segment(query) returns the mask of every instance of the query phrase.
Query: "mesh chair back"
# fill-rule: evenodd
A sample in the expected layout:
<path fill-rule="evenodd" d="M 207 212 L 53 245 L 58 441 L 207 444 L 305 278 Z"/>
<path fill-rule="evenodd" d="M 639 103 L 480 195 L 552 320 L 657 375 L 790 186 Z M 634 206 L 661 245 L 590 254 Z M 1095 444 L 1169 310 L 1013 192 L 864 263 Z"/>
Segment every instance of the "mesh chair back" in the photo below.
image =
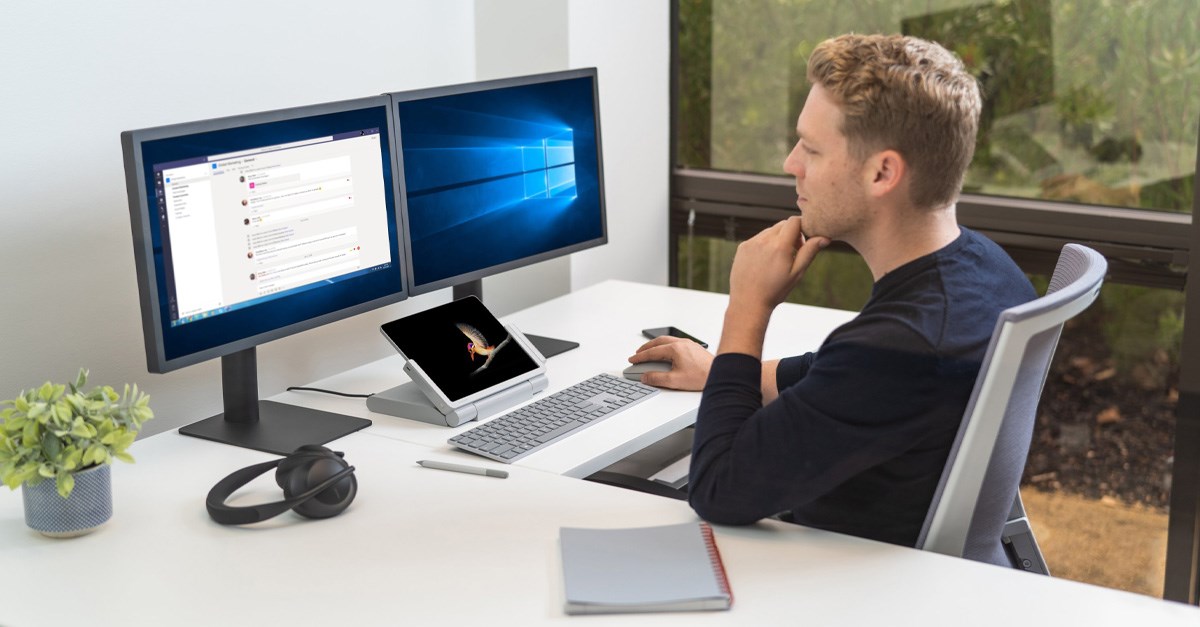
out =
<path fill-rule="evenodd" d="M 1064 322 L 1088 307 L 1097 298 L 1108 264 L 1094 249 L 1069 243 L 1062 250 L 1046 295 L 1033 301 L 1003 311 L 999 316 L 968 406 L 916 545 L 922 549 L 1012 567 L 1001 541 L 1004 525 L 1014 505 L 1028 452 L 1039 399 Z"/>

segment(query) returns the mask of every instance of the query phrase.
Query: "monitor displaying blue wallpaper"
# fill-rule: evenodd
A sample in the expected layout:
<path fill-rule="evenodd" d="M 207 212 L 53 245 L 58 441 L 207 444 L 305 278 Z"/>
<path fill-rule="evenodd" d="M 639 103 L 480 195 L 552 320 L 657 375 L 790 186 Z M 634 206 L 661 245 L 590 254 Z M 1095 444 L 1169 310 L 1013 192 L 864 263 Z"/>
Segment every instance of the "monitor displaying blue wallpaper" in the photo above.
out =
<path fill-rule="evenodd" d="M 164 371 L 242 349 L 400 299 L 406 295 L 394 175 L 389 102 L 384 96 L 367 99 L 135 131 L 123 135 L 131 184 L 131 208 L 151 370 Z"/>
<path fill-rule="evenodd" d="M 402 200 L 408 239 L 410 289 L 414 295 L 606 243 L 606 227 L 595 69 L 587 69 L 394 94 L 400 161 L 403 172 Z"/>

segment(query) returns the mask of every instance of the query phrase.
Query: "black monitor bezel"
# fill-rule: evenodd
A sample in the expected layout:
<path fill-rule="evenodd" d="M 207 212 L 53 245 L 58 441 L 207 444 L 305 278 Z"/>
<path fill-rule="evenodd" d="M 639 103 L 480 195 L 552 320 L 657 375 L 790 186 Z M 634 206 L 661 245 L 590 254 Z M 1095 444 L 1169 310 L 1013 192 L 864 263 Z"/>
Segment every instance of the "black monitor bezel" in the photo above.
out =
<path fill-rule="evenodd" d="M 592 82 L 593 106 L 595 124 L 597 176 L 601 230 L 599 237 L 570 245 L 423 284 L 417 284 L 413 264 L 411 235 L 408 230 L 403 231 L 404 243 L 406 282 L 410 295 L 418 295 L 479 280 L 485 277 L 603 245 L 608 244 L 608 231 L 600 114 L 600 106 L 597 69 L 592 67 L 453 85 L 386 94 L 391 100 L 393 123 L 396 129 L 395 142 L 395 158 L 401 182 L 404 176 L 403 145 L 403 131 L 399 116 L 399 103 L 462 94 L 583 78 L 590 78 Z M 398 186 L 400 192 L 398 199 L 404 222 L 408 222 L 409 209 L 403 183 Z"/>
<path fill-rule="evenodd" d="M 165 352 L 163 320 L 160 313 L 157 274 L 153 253 L 152 221 L 141 149 L 144 142 L 226 129 L 378 107 L 384 108 L 389 142 L 388 155 L 392 172 L 390 193 L 393 199 L 399 261 L 408 264 L 404 213 L 396 203 L 402 196 L 394 141 L 396 134 L 391 100 L 384 95 L 364 98 L 204 120 L 122 132 L 121 136 L 141 314 L 148 371 L 155 373 L 165 373 L 216 358 L 234 354 L 268 342 L 331 323 L 406 299 L 410 294 L 408 268 L 400 268 L 400 289 L 381 297 L 202 350 L 168 359 Z"/>

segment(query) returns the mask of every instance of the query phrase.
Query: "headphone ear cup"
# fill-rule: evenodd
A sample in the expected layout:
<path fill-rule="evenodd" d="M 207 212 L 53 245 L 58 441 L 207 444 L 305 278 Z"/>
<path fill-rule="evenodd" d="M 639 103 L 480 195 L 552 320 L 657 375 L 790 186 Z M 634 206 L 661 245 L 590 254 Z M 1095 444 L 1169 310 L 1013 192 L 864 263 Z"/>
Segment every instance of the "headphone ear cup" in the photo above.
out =
<path fill-rule="evenodd" d="M 306 456 L 304 460 L 284 473 L 282 463 L 275 479 L 283 488 L 286 500 L 302 494 L 320 485 L 347 469 L 349 465 L 341 458 L 326 448 L 327 454 L 318 453 Z M 357 480 L 351 472 L 320 492 L 315 496 L 296 506 L 293 510 L 306 517 L 314 519 L 328 518 L 339 514 L 347 508 L 355 497 L 357 490 Z"/>
<path fill-rule="evenodd" d="M 316 460 L 327 457 L 335 459 L 339 458 L 335 452 L 321 445 L 303 445 L 280 461 L 275 474 L 275 479 L 278 486 L 286 491 L 292 476 L 295 472 L 306 467 Z M 299 490 L 293 494 L 302 494 L 306 490 Z"/>

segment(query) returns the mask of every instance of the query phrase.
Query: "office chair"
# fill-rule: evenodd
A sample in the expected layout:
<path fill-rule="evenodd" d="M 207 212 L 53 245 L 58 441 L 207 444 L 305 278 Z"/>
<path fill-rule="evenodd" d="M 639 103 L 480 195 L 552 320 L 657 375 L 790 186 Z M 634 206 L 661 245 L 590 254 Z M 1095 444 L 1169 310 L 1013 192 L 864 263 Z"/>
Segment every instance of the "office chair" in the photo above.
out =
<path fill-rule="evenodd" d="M 1086 309 L 1098 296 L 1107 267 L 1106 259 L 1091 248 L 1069 243 L 1062 250 L 1045 296 L 1001 312 L 963 419 L 915 547 L 921 549 L 1050 575 L 1025 514 L 1018 487 L 1029 449 L 1038 402 L 1064 322 Z"/>

